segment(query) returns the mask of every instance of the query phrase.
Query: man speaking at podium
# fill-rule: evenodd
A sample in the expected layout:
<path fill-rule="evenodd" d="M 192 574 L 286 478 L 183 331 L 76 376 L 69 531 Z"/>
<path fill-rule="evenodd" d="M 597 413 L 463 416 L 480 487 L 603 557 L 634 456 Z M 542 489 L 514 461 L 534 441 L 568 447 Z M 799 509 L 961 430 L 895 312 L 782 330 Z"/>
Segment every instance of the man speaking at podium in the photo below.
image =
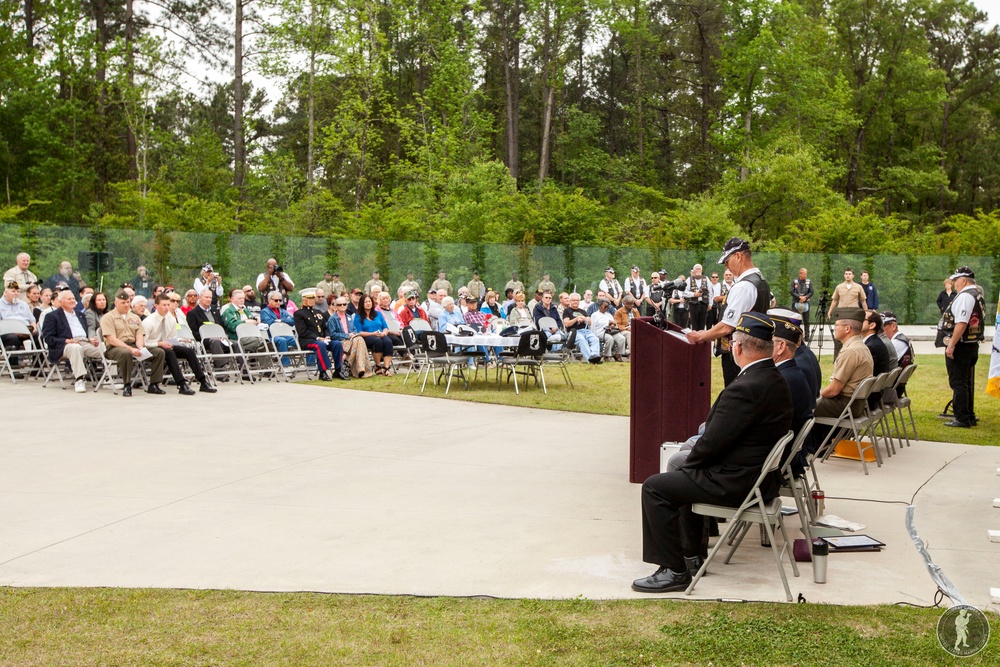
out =
<path fill-rule="evenodd" d="M 729 348 L 729 338 L 734 331 L 740 318 L 745 312 L 752 311 L 764 314 L 770 305 L 770 289 L 759 270 L 754 266 L 749 242 L 734 236 L 725 244 L 722 255 L 718 262 L 735 276 L 735 283 L 729 291 L 724 302 L 722 319 L 710 329 L 702 331 L 693 331 L 686 334 L 691 343 L 710 342 L 722 338 L 727 338 L 722 347 L 721 361 L 724 379 L 724 383 L 727 387 L 736 377 L 740 370 Z"/>
<path fill-rule="evenodd" d="M 643 561 L 659 565 L 659 569 L 652 575 L 633 581 L 632 589 L 641 592 L 670 592 L 686 589 L 707 556 L 707 536 L 704 518 L 691 512 L 691 503 L 705 503 L 737 507 L 742 502 L 760 474 L 761 467 L 775 443 L 790 430 L 792 421 L 792 400 L 788 385 L 772 360 L 774 323 L 763 312 L 746 312 L 735 323 L 732 344 L 732 357 L 741 369 L 734 381 L 721 392 L 707 417 L 705 432 L 691 450 L 686 462 L 676 471 L 652 475 L 642 485 Z M 765 480 L 764 497 L 775 497 L 778 488 L 767 489 Z"/>

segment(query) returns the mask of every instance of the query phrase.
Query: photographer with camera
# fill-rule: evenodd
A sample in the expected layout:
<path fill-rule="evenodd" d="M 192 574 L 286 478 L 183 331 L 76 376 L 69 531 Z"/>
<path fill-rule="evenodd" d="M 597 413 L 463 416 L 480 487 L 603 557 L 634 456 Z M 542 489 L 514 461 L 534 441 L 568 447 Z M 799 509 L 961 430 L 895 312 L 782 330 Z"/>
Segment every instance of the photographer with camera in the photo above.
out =
<path fill-rule="evenodd" d="M 256 282 L 256 287 L 261 296 L 261 302 L 265 299 L 267 294 L 273 291 L 278 291 L 282 297 L 281 307 L 285 307 L 288 301 L 287 293 L 294 289 L 294 283 L 280 265 L 276 259 L 272 258 L 267 260 L 265 272 L 258 275 Z"/>
<path fill-rule="evenodd" d="M 197 295 L 200 295 L 206 288 L 212 292 L 212 303 L 214 307 L 218 308 L 218 300 L 223 294 L 223 287 L 221 275 L 214 272 L 214 268 L 210 262 L 203 265 L 201 275 L 194 280 L 193 287 Z"/>

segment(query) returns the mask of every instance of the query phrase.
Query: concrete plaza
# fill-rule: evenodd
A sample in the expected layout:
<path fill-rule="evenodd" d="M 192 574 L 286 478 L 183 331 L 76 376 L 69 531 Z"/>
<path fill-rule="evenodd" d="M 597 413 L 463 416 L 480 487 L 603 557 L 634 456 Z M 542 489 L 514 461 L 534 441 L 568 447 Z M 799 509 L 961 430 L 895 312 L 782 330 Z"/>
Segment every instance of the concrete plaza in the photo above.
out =
<path fill-rule="evenodd" d="M 149 396 L 139 391 L 129 400 L 106 391 L 79 395 L 52 386 L 0 380 L 0 400 L 10 412 L 0 448 L 0 585 L 144 587 L 556 598 L 641 598 L 628 585 L 656 568 L 641 561 L 639 485 L 628 483 L 628 418 L 519 408 L 292 384 L 222 385 L 216 396 Z M 882 552 L 832 555 L 827 585 L 813 584 L 810 564 L 800 564 L 801 577 L 790 578 L 793 594 L 802 593 L 808 601 L 842 604 L 897 603 L 932 604 L 936 588 L 904 528 L 905 505 L 914 502 L 916 526 L 935 561 L 972 605 L 990 606 L 990 587 L 1000 587 L 999 544 L 989 543 L 986 530 L 1000 528 L 1000 510 L 991 507 L 1000 490 L 1000 448 L 917 442 L 865 477 L 857 462 L 832 459 L 819 469 L 829 512 L 866 525 L 864 532 L 888 544 Z M 769 550 L 760 547 L 753 532 L 729 566 L 717 560 L 692 597 L 783 601 L 785 597 Z M 798 518 L 790 517 L 789 528 L 798 534 Z"/>

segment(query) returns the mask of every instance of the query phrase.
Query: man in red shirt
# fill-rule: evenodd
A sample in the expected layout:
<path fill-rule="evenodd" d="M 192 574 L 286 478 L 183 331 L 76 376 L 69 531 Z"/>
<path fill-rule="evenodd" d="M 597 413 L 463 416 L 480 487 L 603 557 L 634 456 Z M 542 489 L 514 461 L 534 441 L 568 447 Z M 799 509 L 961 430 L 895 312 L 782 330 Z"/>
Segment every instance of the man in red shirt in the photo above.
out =
<path fill-rule="evenodd" d="M 408 291 L 405 296 L 405 305 L 398 313 L 398 318 L 402 327 L 408 326 L 413 319 L 422 319 L 429 322 L 426 312 L 418 305 L 418 295 L 416 291 Z"/>

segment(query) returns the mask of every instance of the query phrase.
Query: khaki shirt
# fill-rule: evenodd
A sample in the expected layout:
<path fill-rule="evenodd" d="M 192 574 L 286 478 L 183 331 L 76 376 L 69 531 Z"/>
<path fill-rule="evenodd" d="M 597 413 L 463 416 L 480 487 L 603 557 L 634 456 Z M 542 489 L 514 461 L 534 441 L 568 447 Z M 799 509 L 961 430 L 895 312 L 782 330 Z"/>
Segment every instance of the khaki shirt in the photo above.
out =
<path fill-rule="evenodd" d="M 469 291 L 470 296 L 478 300 L 484 297 L 486 291 L 484 283 L 480 281 L 473 280 L 468 283 L 467 287 Z"/>
<path fill-rule="evenodd" d="M 455 296 L 453 291 L 452 284 L 446 279 L 438 279 L 432 282 L 431 289 L 438 291 L 442 289 L 447 290 L 448 295 Z"/>
<path fill-rule="evenodd" d="M 845 385 L 840 395 L 847 397 L 852 396 L 858 385 L 865 379 L 873 375 L 873 360 L 870 352 L 859 335 L 854 335 L 843 346 L 835 362 L 832 377 Z"/>
<path fill-rule="evenodd" d="M 833 308 L 852 307 L 859 307 L 863 309 L 867 309 L 867 300 L 863 289 L 859 283 L 851 283 L 849 286 L 845 281 L 835 288 L 831 303 Z"/>
<path fill-rule="evenodd" d="M 117 312 L 117 310 L 112 310 L 101 317 L 101 323 L 102 334 L 106 340 L 108 335 L 113 335 L 124 343 L 135 344 L 136 340 L 136 333 L 142 330 L 142 322 L 134 312 L 130 311 L 123 315 Z"/>

